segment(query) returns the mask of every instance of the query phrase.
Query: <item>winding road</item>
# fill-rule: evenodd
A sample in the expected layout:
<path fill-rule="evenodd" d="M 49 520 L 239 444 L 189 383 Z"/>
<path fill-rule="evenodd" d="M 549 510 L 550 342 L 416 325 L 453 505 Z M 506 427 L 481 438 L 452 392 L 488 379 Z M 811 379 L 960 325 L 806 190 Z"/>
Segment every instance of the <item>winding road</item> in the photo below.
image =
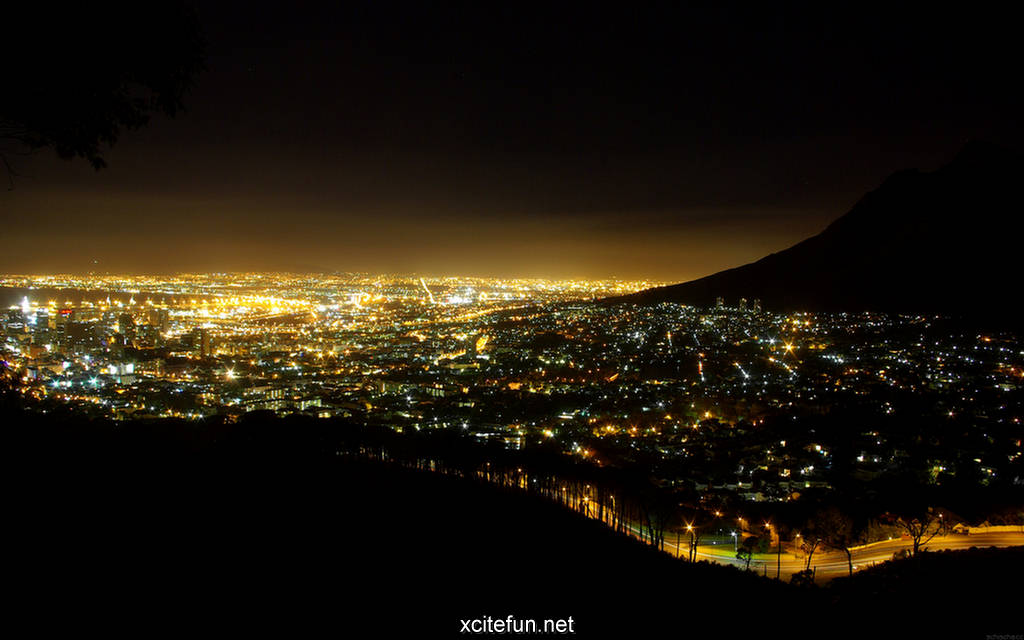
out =
<path fill-rule="evenodd" d="M 972 535 L 956 534 L 935 537 L 927 544 L 921 546 L 922 550 L 938 551 L 968 549 L 972 547 L 1007 547 L 1024 545 L 1024 532 L 990 532 Z M 776 553 L 755 554 L 750 564 L 752 570 L 773 577 L 780 573 L 782 579 L 788 581 L 793 574 L 805 568 L 805 557 L 795 555 L 792 549 L 784 546 L 780 559 Z M 900 550 L 912 550 L 912 542 L 908 539 L 897 538 L 862 546 L 851 553 L 855 571 L 892 559 L 894 553 Z M 849 569 L 846 554 L 841 551 L 819 549 L 814 554 L 811 565 L 815 570 L 815 582 L 826 582 L 836 577 L 848 575 Z M 741 567 L 746 564 L 736 558 L 733 542 L 721 542 L 714 544 L 703 544 L 698 546 L 697 559 Z M 665 539 L 664 550 L 674 555 L 686 557 L 688 553 L 688 544 L 684 536 L 677 548 L 675 538 L 670 535 Z M 636 535 L 640 532 L 634 525 L 629 530 Z"/>

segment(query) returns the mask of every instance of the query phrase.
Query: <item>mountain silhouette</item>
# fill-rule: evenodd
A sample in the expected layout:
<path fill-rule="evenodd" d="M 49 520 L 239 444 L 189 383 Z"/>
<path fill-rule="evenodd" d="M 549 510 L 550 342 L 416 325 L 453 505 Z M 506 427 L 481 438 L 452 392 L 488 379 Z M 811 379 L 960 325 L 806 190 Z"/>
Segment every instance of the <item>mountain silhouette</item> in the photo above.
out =
<path fill-rule="evenodd" d="M 970 143 L 947 165 L 933 172 L 906 170 L 895 173 L 822 232 L 787 249 L 748 264 L 685 283 L 656 288 L 613 299 L 608 302 L 660 303 L 671 302 L 708 307 L 720 296 L 733 307 L 741 298 L 761 300 L 765 310 L 924 312 L 932 312 L 977 317 L 1009 319 L 1020 310 L 1022 168 L 1024 155 L 983 141 Z"/>

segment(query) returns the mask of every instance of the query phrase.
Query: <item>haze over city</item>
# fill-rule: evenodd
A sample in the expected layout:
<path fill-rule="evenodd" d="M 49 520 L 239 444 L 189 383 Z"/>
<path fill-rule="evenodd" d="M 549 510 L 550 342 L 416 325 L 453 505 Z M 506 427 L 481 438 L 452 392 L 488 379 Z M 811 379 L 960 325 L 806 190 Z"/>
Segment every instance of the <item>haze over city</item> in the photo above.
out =
<path fill-rule="evenodd" d="M 143 129 L 122 132 L 115 146 L 102 152 L 108 167 L 96 173 L 85 161 L 66 162 L 42 151 L 28 158 L 8 156 L 18 174 L 0 200 L 6 240 L 0 271 L 21 273 L 246 270 L 352 271 L 517 277 L 640 278 L 682 282 L 756 259 L 817 233 L 895 170 L 932 170 L 949 161 L 968 139 L 986 139 L 1011 145 L 1021 139 L 1011 39 L 997 36 L 1010 26 L 995 13 L 946 14 L 888 7 L 883 21 L 872 11 L 681 8 L 666 11 L 617 7 L 577 11 L 568 5 L 538 13 L 523 8 L 456 5 L 443 9 L 407 4 L 315 6 L 285 11 L 277 5 L 200 2 L 197 14 L 206 43 L 205 65 L 174 119 L 155 114 Z M 131 24 L 90 47 L 117 57 L 118 46 L 148 54 L 138 25 Z M 30 58 L 43 72 L 57 74 L 86 36 L 70 30 L 60 56 Z M 86 20 L 120 25 L 126 17 L 102 11 Z M 27 41 L 26 51 L 39 52 L 40 43 Z"/>

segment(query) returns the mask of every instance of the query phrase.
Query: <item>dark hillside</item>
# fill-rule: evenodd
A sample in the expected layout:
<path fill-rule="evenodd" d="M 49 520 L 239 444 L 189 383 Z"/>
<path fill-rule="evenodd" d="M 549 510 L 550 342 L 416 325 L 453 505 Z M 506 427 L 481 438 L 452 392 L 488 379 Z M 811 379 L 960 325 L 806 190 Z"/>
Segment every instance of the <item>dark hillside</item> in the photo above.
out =
<path fill-rule="evenodd" d="M 750 627 L 769 637 L 820 637 L 821 626 L 841 617 L 845 628 L 865 626 L 894 632 L 862 598 L 845 595 L 834 606 L 826 589 L 801 590 L 728 567 L 686 564 L 538 497 L 454 477 L 329 455 L 335 430 L 361 427 L 330 421 L 255 418 L 237 425 L 174 422 L 118 423 L 78 421 L 64 417 L 8 413 L 4 467 L 8 472 L 8 579 L 17 585 L 15 605 L 40 630 L 75 629 L 147 635 L 158 630 L 302 634 L 316 631 L 363 636 L 458 635 L 460 619 L 473 617 L 572 618 L 581 637 L 636 634 L 717 624 L 725 631 Z M 957 607 L 966 592 L 945 587 L 930 594 L 937 606 Z M 948 585 L 960 584 L 955 574 L 949 574 Z M 1003 580 L 1003 569 L 988 579 Z M 1019 574 L 1019 555 L 1011 558 Z"/>
<path fill-rule="evenodd" d="M 1020 188 L 1024 161 L 1019 153 L 979 142 L 968 145 L 950 164 L 934 172 L 905 171 L 894 174 L 821 233 L 798 244 L 753 263 L 682 284 L 653 289 L 611 300 L 644 303 L 673 302 L 709 307 L 721 296 L 733 307 L 740 298 L 761 299 L 765 309 L 915 312 L 938 312 L 987 318 L 1005 317 L 1021 308 L 1016 283 L 1020 266 L 1021 221 L 1024 210 Z"/>

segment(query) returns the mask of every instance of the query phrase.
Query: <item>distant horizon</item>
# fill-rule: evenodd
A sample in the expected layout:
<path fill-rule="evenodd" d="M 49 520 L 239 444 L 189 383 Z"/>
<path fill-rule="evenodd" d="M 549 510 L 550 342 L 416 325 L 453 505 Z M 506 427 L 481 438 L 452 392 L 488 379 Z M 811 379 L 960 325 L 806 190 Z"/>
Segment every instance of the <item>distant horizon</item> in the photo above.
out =
<path fill-rule="evenodd" d="M 129 238 L 104 234 L 102 226 L 61 230 L 53 228 L 30 230 L 20 224 L 10 229 L 10 248 L 0 259 L 0 273 L 127 273 L 164 274 L 188 272 L 403 273 L 442 276 L 454 274 L 469 277 L 520 277 L 556 279 L 654 279 L 665 282 L 683 282 L 754 261 L 817 234 L 846 212 L 855 201 L 851 201 L 844 209 L 802 218 L 794 212 L 773 212 L 719 223 L 712 215 L 698 224 L 663 222 L 644 215 L 626 216 L 627 220 L 599 223 L 586 219 L 571 223 L 540 218 L 505 229 L 501 223 L 485 221 L 470 227 L 453 220 L 439 222 L 433 229 L 418 233 L 423 242 L 399 251 L 388 245 L 395 230 L 384 224 L 338 238 L 338 231 L 309 229 L 294 233 L 284 229 L 266 230 L 280 240 L 262 240 L 240 230 L 243 237 L 233 241 L 204 236 L 202 219 L 210 217 L 197 213 L 181 219 L 171 228 L 141 228 Z M 41 225 L 52 216 L 36 213 L 28 218 Z M 305 251 L 305 260 L 294 260 L 290 254 Z M 400 233 L 402 243 L 410 241 L 408 233 Z M 94 216 L 105 219 L 109 215 L 96 210 Z M 172 249 L 152 246 L 159 240 Z M 198 237 L 182 238 L 194 232 Z"/>
<path fill-rule="evenodd" d="M 286 269 L 272 270 L 252 269 L 254 270 L 220 270 L 198 271 L 183 270 L 171 271 L 139 271 L 79 272 L 70 271 L 26 273 L 0 272 L 0 287 L 13 287 L 2 280 L 13 278 L 44 278 L 73 277 L 80 278 L 99 277 L 166 277 L 183 276 L 288 275 L 297 276 L 312 275 L 335 276 L 355 276 L 395 278 L 428 278 L 433 280 L 454 279 L 477 280 L 509 280 L 563 282 L 592 282 L 613 281 L 634 283 L 645 282 L 654 285 L 665 284 L 671 281 L 640 277 L 632 278 L 615 276 L 601 277 L 555 277 L 533 276 L 498 275 L 493 276 L 458 273 L 443 274 L 411 271 L 401 272 L 389 272 L 334 270 L 290 270 Z"/>
<path fill-rule="evenodd" d="M 377 215 L 360 216 L 369 226 L 358 228 L 360 235 L 345 234 L 342 245 L 331 245 L 339 230 L 278 228 L 275 240 L 265 240 L 240 219 L 231 239 L 218 239 L 202 234 L 210 223 L 227 233 L 231 221 L 200 209 L 181 214 L 172 228 L 158 228 L 175 214 L 141 220 L 138 231 L 120 229 L 117 234 L 103 234 L 104 226 L 69 229 L 67 238 L 49 227 L 42 238 L 18 225 L 12 227 L 10 248 L 0 259 L 0 273 L 24 275 L 101 274 L 162 275 L 212 273 L 356 273 L 445 277 L 566 280 L 652 280 L 664 284 L 689 282 L 727 270 L 748 265 L 785 250 L 824 231 L 892 175 L 906 171 L 932 172 L 942 166 L 894 168 L 840 208 L 782 209 L 770 206 L 754 207 L 723 218 L 711 208 L 674 219 L 665 212 L 638 212 L 631 215 L 580 213 L 565 217 L 523 216 L 506 224 L 505 219 L 477 220 L 468 226 L 458 218 L 420 214 L 418 218 L 429 219 L 432 226 L 419 232 L 420 242 L 397 253 L 389 244 L 394 237 L 407 242 L 412 235 Z M 172 251 L 155 250 L 151 245 L 157 239 L 173 247 Z M 287 256 L 299 249 L 307 250 L 304 261 L 297 261 Z M 17 186 L 6 194 L 16 203 L 22 194 Z M 115 212 L 93 211 L 101 219 L 115 219 Z M 49 216 L 34 214 L 28 220 L 46 224 Z M 83 207 L 99 206 L 86 196 Z M 52 250 L 41 252 L 35 246 L 41 242 Z M 274 215 L 273 220 L 290 221 L 290 216 Z M 187 239 L 173 237 L 174 232 L 187 234 Z M 349 262 L 339 266 L 328 266 L 331 261 Z M 19 250 L 32 257 L 19 257 Z M 354 260 L 367 266 L 352 266 Z M 80 255 L 87 249 L 92 257 Z"/>

